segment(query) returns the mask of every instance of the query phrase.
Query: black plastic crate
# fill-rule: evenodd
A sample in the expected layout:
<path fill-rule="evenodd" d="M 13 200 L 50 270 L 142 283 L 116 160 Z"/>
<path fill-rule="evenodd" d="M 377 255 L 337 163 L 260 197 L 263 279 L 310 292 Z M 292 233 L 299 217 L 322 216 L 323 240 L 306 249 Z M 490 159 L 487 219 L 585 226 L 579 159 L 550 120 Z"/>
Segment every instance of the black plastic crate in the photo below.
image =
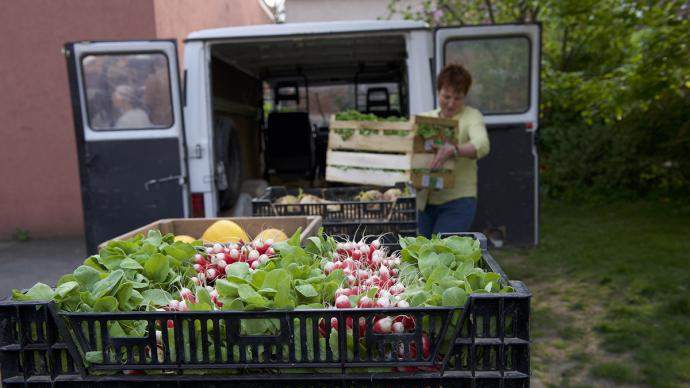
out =
<path fill-rule="evenodd" d="M 285 386 L 316 387 L 335 386 L 378 386 L 427 387 L 444 386 L 477 387 L 529 387 L 529 339 L 530 293 L 520 281 L 510 281 L 487 251 L 484 235 L 472 234 L 482 245 L 482 266 L 500 274 L 516 291 L 508 294 L 472 294 L 464 307 L 448 307 L 393 309 L 337 309 L 237 312 L 144 312 L 122 313 L 59 313 L 53 303 L 0 301 L 0 361 L 3 386 L 47 386 L 84 387 L 133 386 L 153 383 L 158 386 Z M 413 333 L 377 334 L 371 329 L 376 314 L 413 316 L 417 325 Z M 145 321 L 148 329 L 145 338 L 115 338 L 108 335 L 108 322 Z M 248 336 L 240 335 L 240 326 L 257 319 L 273 319 L 279 329 L 274 335 Z M 410 354 L 411 344 L 421 345 L 423 333 L 428 336 L 430 351 L 426 358 L 422 351 Z M 337 319 L 336 329 L 327 338 L 322 337 L 332 318 Z M 348 329 L 347 321 L 365 322 L 364 331 Z M 158 328 L 163 345 L 159 359 L 156 335 Z M 365 343 L 348 352 L 347 342 L 359 343 L 361 338 Z M 127 374 L 123 371 L 146 371 L 146 374 Z M 403 347 L 405 356 L 401 357 L 395 350 Z M 414 368 L 414 371 L 398 371 L 400 367 Z M 90 360 L 101 358 L 94 363 L 85 361 L 87 352 Z M 378 368 L 374 373 L 363 368 Z"/>
<path fill-rule="evenodd" d="M 303 193 L 318 196 L 332 203 L 306 204 L 274 204 L 275 200 L 286 195 L 298 195 L 301 189 L 290 189 L 280 186 L 270 187 L 259 197 L 252 200 L 253 216 L 321 215 L 323 221 L 323 226 L 328 234 L 331 228 L 340 225 L 339 230 L 345 230 L 347 224 L 363 224 L 371 226 L 391 224 L 388 228 L 393 232 L 397 233 L 398 225 L 402 226 L 402 230 L 412 227 L 416 230 L 417 217 L 416 200 L 416 191 L 410 183 L 399 183 L 392 187 L 359 186 L 355 187 L 313 188 L 303 189 Z M 367 202 L 352 200 L 360 191 L 373 190 L 384 191 L 391 188 L 397 188 L 403 191 L 407 191 L 411 195 L 398 198 L 394 202 L 386 201 L 377 201 Z M 350 227 L 347 231 L 353 231 Z"/>

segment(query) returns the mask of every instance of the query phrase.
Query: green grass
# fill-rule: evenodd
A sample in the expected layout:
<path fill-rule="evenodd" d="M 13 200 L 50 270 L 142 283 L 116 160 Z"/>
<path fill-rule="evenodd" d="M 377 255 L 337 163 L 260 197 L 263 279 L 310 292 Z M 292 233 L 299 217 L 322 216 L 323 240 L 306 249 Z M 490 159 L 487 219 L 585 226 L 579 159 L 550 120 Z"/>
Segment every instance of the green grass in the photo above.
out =
<path fill-rule="evenodd" d="M 676 386 L 690 383 L 690 249 L 690 206 L 676 203 L 642 202 L 582 206 L 552 202 L 545 203 L 542 208 L 541 245 L 533 250 L 505 250 L 494 253 L 511 278 L 523 280 L 534 294 L 534 302 L 540 302 L 533 312 L 533 339 L 555 348 L 562 347 L 561 340 L 570 343 L 572 352 L 582 352 L 586 344 L 578 344 L 589 330 L 598 342 L 596 358 L 629 360 L 630 364 L 610 362 L 590 363 L 590 377 L 618 381 L 634 381 L 656 387 Z M 549 365 L 535 365 L 536 369 L 549 370 Z"/>

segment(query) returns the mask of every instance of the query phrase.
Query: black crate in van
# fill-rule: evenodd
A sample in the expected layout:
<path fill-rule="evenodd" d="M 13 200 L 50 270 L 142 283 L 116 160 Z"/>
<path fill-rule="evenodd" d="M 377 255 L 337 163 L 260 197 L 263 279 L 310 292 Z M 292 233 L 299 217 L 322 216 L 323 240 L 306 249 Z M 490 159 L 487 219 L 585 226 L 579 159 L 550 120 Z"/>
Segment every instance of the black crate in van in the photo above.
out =
<path fill-rule="evenodd" d="M 72 313 L 58 311 L 53 303 L 0 301 L 0 370 L 3 387 L 49 386 L 54 387 L 117 387 L 150 385 L 183 387 L 200 385 L 220 387 L 231 386 L 304 387 L 357 386 L 444 387 L 529 387 L 530 293 L 522 282 L 510 280 L 487 251 L 485 238 L 480 234 L 469 234 L 481 242 L 482 250 L 481 266 L 501 275 L 502 282 L 513 287 L 515 292 L 498 294 L 471 294 L 464 306 L 381 309 L 341 309 L 187 312 Z M 372 329 L 374 317 L 381 315 L 407 315 L 414 318 L 416 327 L 413 332 L 393 334 L 375 334 Z M 111 337 L 107 328 L 110 322 L 145 320 L 147 331 L 144 337 Z M 279 329 L 271 335 L 241 335 L 240 327 L 258 319 L 272 319 Z M 429 354 L 408 352 L 411 347 L 421 345 L 423 335 L 429 339 Z M 348 329 L 347 321 L 359 322 L 364 319 L 364 331 Z M 337 320 L 332 330 L 325 324 L 333 319 Z M 360 345 L 348 350 L 348 341 Z M 404 358 L 394 349 L 405 349 Z"/>

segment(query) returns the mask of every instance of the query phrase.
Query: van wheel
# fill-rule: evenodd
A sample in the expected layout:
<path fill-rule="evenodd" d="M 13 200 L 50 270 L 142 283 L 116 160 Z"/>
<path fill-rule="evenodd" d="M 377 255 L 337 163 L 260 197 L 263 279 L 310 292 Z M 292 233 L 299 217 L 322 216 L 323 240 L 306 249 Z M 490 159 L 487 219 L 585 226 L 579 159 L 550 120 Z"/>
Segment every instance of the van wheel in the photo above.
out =
<path fill-rule="evenodd" d="M 219 204 L 220 209 L 223 210 L 233 207 L 238 198 L 240 193 L 242 176 L 242 159 L 241 150 L 238 133 L 234 127 L 230 127 L 227 133 L 227 141 L 224 145 L 225 152 L 220 153 L 220 159 L 223 163 L 223 174 L 227 183 L 226 189 L 218 192 Z"/>

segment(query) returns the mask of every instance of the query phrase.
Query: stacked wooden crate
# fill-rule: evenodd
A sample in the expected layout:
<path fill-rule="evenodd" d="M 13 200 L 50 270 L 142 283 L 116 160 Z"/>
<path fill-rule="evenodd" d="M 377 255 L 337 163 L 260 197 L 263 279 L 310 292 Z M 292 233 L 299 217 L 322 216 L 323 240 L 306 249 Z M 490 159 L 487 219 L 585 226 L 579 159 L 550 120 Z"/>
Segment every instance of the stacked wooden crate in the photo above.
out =
<path fill-rule="evenodd" d="M 434 188 L 438 189 L 452 187 L 454 183 L 453 174 L 454 160 L 447 161 L 440 170 L 428 170 L 436 151 L 433 144 L 441 144 L 446 141 L 455 141 L 442 136 L 444 132 L 456 134 L 458 122 L 454 120 L 421 116 L 417 116 L 407 121 L 364 121 L 338 120 L 332 115 L 330 123 L 326 173 L 326 181 L 385 186 L 390 186 L 398 182 L 410 181 L 416 188 Z M 419 130 L 431 126 L 448 129 L 440 132 L 440 135 L 423 137 L 420 133 L 429 133 Z"/>

